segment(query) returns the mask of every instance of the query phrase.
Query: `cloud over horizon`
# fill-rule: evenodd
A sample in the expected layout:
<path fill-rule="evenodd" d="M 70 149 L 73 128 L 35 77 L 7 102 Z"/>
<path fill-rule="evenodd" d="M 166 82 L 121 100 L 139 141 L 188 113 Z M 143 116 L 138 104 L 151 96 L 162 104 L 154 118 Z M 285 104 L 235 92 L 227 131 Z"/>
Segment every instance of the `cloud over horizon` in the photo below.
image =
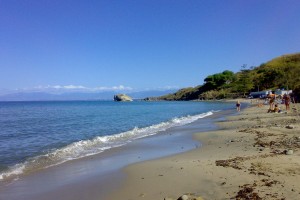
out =
<path fill-rule="evenodd" d="M 41 86 L 37 86 L 33 88 L 27 88 L 22 90 L 27 91 L 40 91 L 51 92 L 49 91 L 56 92 L 65 92 L 72 91 L 91 92 L 95 92 L 114 91 L 130 91 L 134 89 L 132 88 L 127 86 L 123 86 L 123 85 L 107 87 L 108 86 L 89 87 L 84 86 L 80 85 L 74 85 L 70 84 L 72 85 L 53 85 Z"/>
<path fill-rule="evenodd" d="M 10 94 L 25 93 L 38 93 L 36 92 L 53 94 L 74 93 L 93 93 L 112 92 L 122 92 L 127 93 L 140 92 L 155 91 L 159 91 L 176 90 L 180 88 L 176 86 L 166 86 L 155 88 L 134 88 L 127 86 L 121 85 L 108 87 L 108 86 L 87 87 L 82 85 L 75 85 L 71 84 L 69 85 L 47 85 L 45 86 L 41 85 L 33 87 L 22 88 L 12 89 L 6 89 L 0 88 L 0 94 L 1 96 Z"/>

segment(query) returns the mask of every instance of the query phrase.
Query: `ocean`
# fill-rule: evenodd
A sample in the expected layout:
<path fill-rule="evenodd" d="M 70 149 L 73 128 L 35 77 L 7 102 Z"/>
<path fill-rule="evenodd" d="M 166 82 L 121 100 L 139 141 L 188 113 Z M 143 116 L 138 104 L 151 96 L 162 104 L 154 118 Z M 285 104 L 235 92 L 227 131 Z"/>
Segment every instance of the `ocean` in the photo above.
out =
<path fill-rule="evenodd" d="M 0 102 L 0 180 L 12 179 L 16 179 L 19 175 L 40 169 L 46 168 L 72 160 L 100 153 L 109 149 L 125 145 L 137 139 L 161 133 L 173 127 L 182 126 L 212 115 L 217 112 L 234 108 L 232 103 L 216 102 L 151 102 L 141 101 L 125 102 L 103 101 L 43 101 L 41 102 Z"/>

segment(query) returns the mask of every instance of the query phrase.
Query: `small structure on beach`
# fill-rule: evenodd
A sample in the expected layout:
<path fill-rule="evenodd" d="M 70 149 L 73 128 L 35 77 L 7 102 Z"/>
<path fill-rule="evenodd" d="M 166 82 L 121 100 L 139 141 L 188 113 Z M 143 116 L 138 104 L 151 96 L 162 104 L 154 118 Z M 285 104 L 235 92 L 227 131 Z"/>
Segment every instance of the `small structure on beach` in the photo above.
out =
<path fill-rule="evenodd" d="M 272 90 L 268 90 L 256 92 L 251 92 L 250 94 L 250 98 L 265 98 L 270 94 L 274 94 L 276 96 L 283 96 L 285 94 L 291 94 L 292 92 L 292 90 L 283 90 L 277 89 L 277 91 L 276 89 L 273 93 Z"/>
<path fill-rule="evenodd" d="M 276 90 L 275 91 L 275 95 L 279 95 L 282 96 L 286 94 L 287 95 L 291 94 L 292 92 L 292 90 L 282 90 L 278 89 Z"/>
<path fill-rule="evenodd" d="M 272 92 L 271 90 L 265 90 L 267 91 L 252 92 L 250 93 L 250 97 L 253 98 L 263 98 L 268 97 L 266 96 Z"/>

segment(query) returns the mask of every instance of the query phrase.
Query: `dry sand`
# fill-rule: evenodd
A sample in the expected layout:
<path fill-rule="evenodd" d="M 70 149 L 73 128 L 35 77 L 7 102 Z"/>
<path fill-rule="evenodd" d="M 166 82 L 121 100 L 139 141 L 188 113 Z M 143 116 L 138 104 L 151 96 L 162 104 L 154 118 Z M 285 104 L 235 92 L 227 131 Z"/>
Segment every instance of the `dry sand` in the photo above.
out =
<path fill-rule="evenodd" d="M 124 169 L 127 176 L 121 187 L 112 192 L 106 199 L 139 200 L 153 200 L 176 199 L 184 194 L 188 195 L 190 199 L 220 200 L 225 199 L 277 199 L 296 200 L 300 199 L 300 120 L 299 111 L 293 109 L 287 113 L 267 113 L 268 105 L 260 107 L 254 106 L 241 111 L 240 115 L 228 117 L 226 121 L 218 122 L 220 129 L 216 131 L 195 134 L 194 138 L 202 142 L 202 146 L 188 152 L 160 159 L 148 161 L 131 165 Z M 300 107 L 299 105 L 293 105 L 292 108 L 296 106 Z"/>

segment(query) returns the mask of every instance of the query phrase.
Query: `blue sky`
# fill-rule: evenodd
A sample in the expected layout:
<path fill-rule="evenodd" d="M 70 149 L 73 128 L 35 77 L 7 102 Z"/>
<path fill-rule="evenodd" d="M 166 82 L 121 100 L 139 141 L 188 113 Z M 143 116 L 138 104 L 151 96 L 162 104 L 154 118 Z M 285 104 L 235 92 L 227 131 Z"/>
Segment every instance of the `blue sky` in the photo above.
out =
<path fill-rule="evenodd" d="M 202 84 L 206 76 L 226 70 L 237 72 L 244 63 L 250 66 L 256 66 L 273 58 L 284 54 L 300 52 L 300 0 L 189 0 L 55 0 L 0 0 L 0 89 L 30 89 L 34 88 L 45 89 L 70 89 L 74 88 L 94 90 L 132 89 L 137 90 L 176 87 L 180 88 Z"/>

